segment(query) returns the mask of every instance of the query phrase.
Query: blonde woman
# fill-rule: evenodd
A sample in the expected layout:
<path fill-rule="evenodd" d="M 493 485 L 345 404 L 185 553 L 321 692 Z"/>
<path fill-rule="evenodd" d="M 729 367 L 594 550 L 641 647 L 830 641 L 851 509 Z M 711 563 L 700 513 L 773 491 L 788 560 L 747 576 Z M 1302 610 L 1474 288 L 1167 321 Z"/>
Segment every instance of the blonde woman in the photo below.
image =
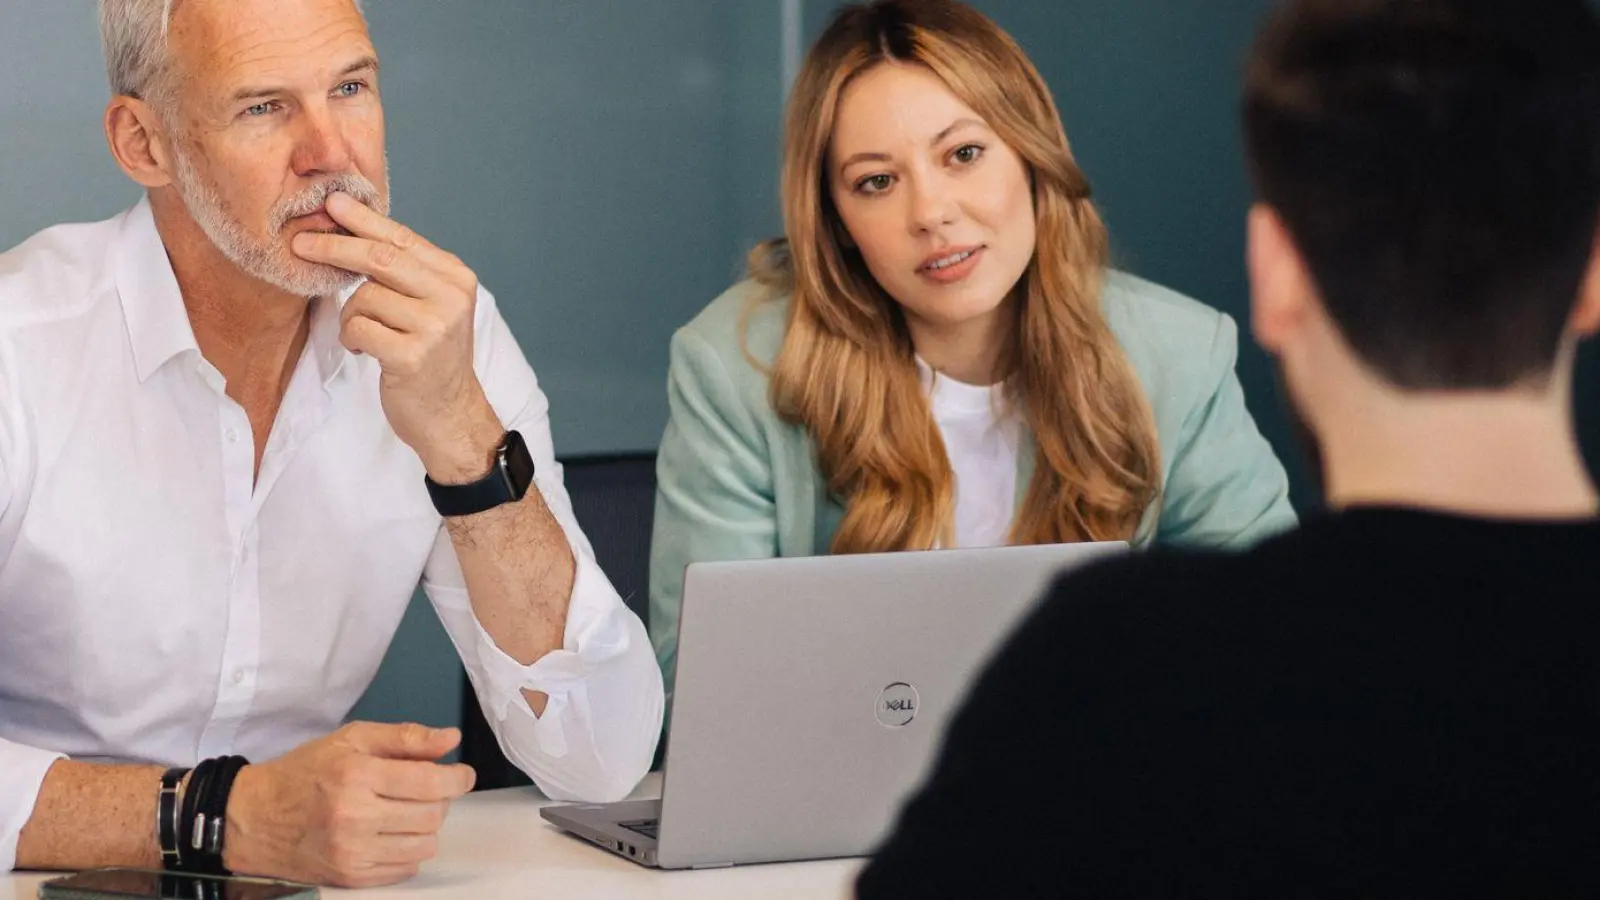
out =
<path fill-rule="evenodd" d="M 781 181 L 786 238 L 763 245 L 751 255 L 751 279 L 726 292 L 673 337 L 669 377 L 670 419 L 661 444 L 652 558 L 650 627 L 660 662 L 672 683 L 683 571 L 693 561 L 1102 540 L 1239 548 L 1294 524 L 1284 471 L 1247 412 L 1235 373 L 1236 327 L 1226 316 L 1175 293 L 1107 268 L 1107 237 L 1044 81 L 1014 41 L 983 15 L 953 0 L 884 0 L 842 8 L 806 59 L 788 106 Z"/>

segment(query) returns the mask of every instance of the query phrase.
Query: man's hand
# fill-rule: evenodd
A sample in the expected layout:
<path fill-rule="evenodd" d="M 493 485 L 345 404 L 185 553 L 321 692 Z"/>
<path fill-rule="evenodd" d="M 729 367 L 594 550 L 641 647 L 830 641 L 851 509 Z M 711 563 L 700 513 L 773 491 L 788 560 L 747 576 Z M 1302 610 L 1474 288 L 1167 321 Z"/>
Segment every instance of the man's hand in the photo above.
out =
<path fill-rule="evenodd" d="M 343 309 L 341 339 L 347 349 L 372 356 L 382 367 L 380 386 L 383 409 L 397 436 L 418 454 L 430 476 L 440 483 L 467 483 L 487 474 L 504 429 L 492 410 L 474 369 L 474 316 L 478 283 L 476 275 L 456 257 L 345 194 L 335 192 L 326 199 L 326 211 L 352 235 L 301 233 L 292 246 L 299 257 L 366 275 L 370 279 L 355 292 Z"/>
<path fill-rule="evenodd" d="M 438 833 L 451 801 L 471 790 L 476 774 L 466 765 L 441 765 L 435 761 L 455 747 L 460 737 L 455 729 L 430 729 L 422 726 L 355 723 L 266 764 L 246 766 L 238 776 L 227 807 L 224 866 L 241 874 L 268 876 L 312 884 L 354 888 L 394 884 L 416 875 L 422 863 L 436 855 Z"/>

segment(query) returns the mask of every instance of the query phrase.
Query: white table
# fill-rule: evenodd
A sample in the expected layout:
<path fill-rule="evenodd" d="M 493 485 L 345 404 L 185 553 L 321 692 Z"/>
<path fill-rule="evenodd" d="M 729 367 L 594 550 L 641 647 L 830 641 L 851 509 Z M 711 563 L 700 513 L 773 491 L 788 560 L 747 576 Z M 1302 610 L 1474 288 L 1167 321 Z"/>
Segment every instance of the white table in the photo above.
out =
<path fill-rule="evenodd" d="M 534 790 L 527 788 L 478 792 L 456 802 L 441 833 L 439 857 L 425 866 L 417 878 L 396 887 L 350 892 L 324 889 L 324 897 L 353 897 L 365 900 L 412 898 L 431 900 L 528 900 L 545 897 L 573 900 L 584 898 L 661 898 L 800 900 L 848 898 L 861 860 L 842 860 L 739 867 L 715 870 L 668 872 L 649 870 L 572 837 L 543 821 L 537 810 L 549 802 Z M 38 884 L 53 875 L 0 875 L 0 900 L 34 900 Z M 634 792 L 634 800 L 659 797 L 659 774 L 652 774 Z"/>

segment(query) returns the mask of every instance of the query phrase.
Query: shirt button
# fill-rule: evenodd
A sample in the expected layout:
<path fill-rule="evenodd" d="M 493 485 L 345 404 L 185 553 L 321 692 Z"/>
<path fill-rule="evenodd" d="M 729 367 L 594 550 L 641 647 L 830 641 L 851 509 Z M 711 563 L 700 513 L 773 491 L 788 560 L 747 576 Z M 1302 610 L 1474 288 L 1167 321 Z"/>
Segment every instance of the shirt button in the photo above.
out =
<path fill-rule="evenodd" d="M 242 683 L 246 676 L 245 670 L 242 668 L 236 668 L 232 675 L 233 681 L 236 685 Z"/>
<path fill-rule="evenodd" d="M 225 435 L 226 439 L 231 443 L 237 443 L 240 436 L 239 431 L 235 428 L 230 428 L 226 430 Z"/>

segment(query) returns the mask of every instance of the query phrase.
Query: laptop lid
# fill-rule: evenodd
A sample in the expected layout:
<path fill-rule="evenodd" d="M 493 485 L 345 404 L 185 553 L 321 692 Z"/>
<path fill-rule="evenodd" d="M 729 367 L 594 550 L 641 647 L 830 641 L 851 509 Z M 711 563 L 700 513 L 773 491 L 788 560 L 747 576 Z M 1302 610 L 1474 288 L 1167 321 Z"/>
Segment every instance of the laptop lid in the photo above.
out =
<path fill-rule="evenodd" d="M 1127 549 L 1121 542 L 696 563 L 686 569 L 671 730 L 667 752 L 657 859 L 666 868 L 867 855 L 886 835 L 901 802 L 926 773 L 945 725 L 983 663 L 1058 573 Z"/>

